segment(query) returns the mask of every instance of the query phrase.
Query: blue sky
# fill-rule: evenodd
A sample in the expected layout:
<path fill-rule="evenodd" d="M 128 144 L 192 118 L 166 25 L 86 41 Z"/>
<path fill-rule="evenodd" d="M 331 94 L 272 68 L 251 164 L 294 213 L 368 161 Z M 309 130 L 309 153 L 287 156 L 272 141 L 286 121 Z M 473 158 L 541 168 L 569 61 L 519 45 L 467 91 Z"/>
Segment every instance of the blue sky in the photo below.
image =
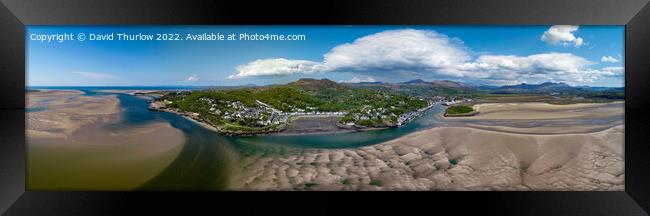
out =
<path fill-rule="evenodd" d="M 27 30 L 27 86 L 141 86 L 180 85 L 214 86 L 255 84 L 262 85 L 290 82 L 303 77 L 326 78 L 339 82 L 378 81 L 399 82 L 420 78 L 425 80 L 444 79 L 468 83 L 498 85 L 521 83 L 564 82 L 574 85 L 605 86 L 624 86 L 624 26 L 618 26 L 30 26 Z M 183 39 L 188 34 L 210 33 L 233 33 L 293 35 L 305 35 L 306 39 L 302 41 L 96 41 L 43 42 L 31 39 L 36 35 L 44 35 L 70 33 L 76 36 L 80 33 L 89 34 L 123 33 L 134 34 L 179 33 Z"/>

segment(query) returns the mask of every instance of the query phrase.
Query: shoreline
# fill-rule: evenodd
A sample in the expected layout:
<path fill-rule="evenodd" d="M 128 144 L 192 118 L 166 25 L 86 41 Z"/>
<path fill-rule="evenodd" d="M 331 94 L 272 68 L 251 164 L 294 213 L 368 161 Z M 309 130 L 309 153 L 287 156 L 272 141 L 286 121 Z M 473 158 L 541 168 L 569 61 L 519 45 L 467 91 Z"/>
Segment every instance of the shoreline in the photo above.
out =
<path fill-rule="evenodd" d="M 162 112 L 166 112 L 178 115 L 179 116 L 191 121 L 204 128 L 212 131 L 222 133 L 221 131 L 220 131 L 215 127 L 211 125 L 193 118 L 186 115 L 182 113 L 167 109 L 161 109 L 157 108 L 159 109 L 148 109 L 151 111 Z"/>
<path fill-rule="evenodd" d="M 164 112 L 175 114 L 191 121 L 197 124 L 203 128 L 228 136 L 239 137 L 244 137 L 269 134 L 278 133 L 276 132 L 269 132 L 249 133 L 245 133 L 235 132 L 224 130 L 205 122 L 201 119 L 197 119 L 187 115 L 186 113 L 180 112 L 175 111 L 163 108 L 156 108 L 154 109 L 150 108 L 149 110 L 151 111 Z"/>
<path fill-rule="evenodd" d="M 343 131 L 334 131 L 336 132 L 329 131 L 317 132 L 295 133 L 283 133 L 282 131 L 272 132 L 257 133 L 245 134 L 234 134 L 227 132 L 221 131 L 215 127 L 209 124 L 202 121 L 186 115 L 182 113 L 166 109 L 159 109 L 155 110 L 150 111 L 156 111 L 173 113 L 193 122 L 206 129 L 228 136 L 244 137 L 257 136 L 289 136 L 312 135 L 335 134 L 339 134 L 359 132 L 367 131 L 380 130 L 384 130 L 392 127 L 372 128 L 359 128 L 351 129 L 343 128 L 342 127 Z M 303 117 L 312 117 L 310 116 L 300 116 Z"/>
<path fill-rule="evenodd" d="M 308 135 L 338 134 L 347 133 L 361 132 L 366 131 L 383 130 L 400 126 L 372 127 L 366 127 L 362 128 L 355 125 L 350 127 L 345 127 L 338 123 L 335 126 L 343 130 L 341 131 L 322 131 L 299 133 L 283 133 L 283 130 L 287 127 L 288 123 L 282 126 L 282 128 L 276 131 L 255 132 L 249 133 L 244 133 L 228 131 L 224 130 L 205 122 L 201 119 L 197 119 L 188 115 L 187 112 L 180 112 L 160 107 L 155 107 L 149 106 L 148 110 L 153 111 L 167 112 L 172 113 L 178 115 L 195 123 L 206 129 L 229 136 L 239 136 L 243 137 L 250 136 L 285 136 Z M 300 118 L 315 118 L 336 117 L 340 117 L 337 115 L 317 114 L 315 115 L 298 115 L 289 117 L 293 120 Z M 406 124 L 400 125 L 402 126 Z"/>

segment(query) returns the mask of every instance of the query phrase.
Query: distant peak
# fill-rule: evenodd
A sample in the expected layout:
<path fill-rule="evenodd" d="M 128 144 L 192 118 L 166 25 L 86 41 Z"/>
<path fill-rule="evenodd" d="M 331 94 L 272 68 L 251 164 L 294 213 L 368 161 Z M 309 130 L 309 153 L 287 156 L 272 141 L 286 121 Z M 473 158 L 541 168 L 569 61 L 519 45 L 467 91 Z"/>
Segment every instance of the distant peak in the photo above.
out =
<path fill-rule="evenodd" d="M 561 82 L 552 82 L 548 81 L 543 83 L 535 84 L 531 84 L 523 83 L 515 85 L 506 85 L 499 88 L 500 90 L 513 91 L 561 91 L 566 90 L 572 88 L 571 86 L 565 83 Z"/>
<path fill-rule="evenodd" d="M 301 78 L 298 80 L 291 83 L 302 82 L 302 83 L 315 82 L 332 82 L 336 83 L 335 82 L 326 78 L 321 79 L 319 80 L 320 79 L 308 78 Z"/>
<path fill-rule="evenodd" d="M 366 82 L 359 82 L 356 84 L 383 84 L 383 82 L 378 81 L 370 82 L 364 81 Z"/>
<path fill-rule="evenodd" d="M 412 80 L 404 82 L 404 83 L 409 84 L 424 83 L 425 83 L 427 82 L 421 79 L 415 79 L 413 80 Z"/>
<path fill-rule="evenodd" d="M 339 84 L 331 80 L 325 78 L 320 80 L 311 78 L 302 78 L 298 80 L 293 82 L 288 83 L 288 85 L 299 86 L 309 88 L 339 88 L 340 86 Z"/>

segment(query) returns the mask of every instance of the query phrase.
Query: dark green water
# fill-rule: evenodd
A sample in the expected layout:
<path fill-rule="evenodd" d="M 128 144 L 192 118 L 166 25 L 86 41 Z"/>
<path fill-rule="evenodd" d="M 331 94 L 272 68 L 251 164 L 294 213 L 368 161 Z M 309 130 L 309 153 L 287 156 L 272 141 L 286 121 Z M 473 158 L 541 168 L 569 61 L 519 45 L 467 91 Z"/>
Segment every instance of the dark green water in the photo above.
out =
<path fill-rule="evenodd" d="M 433 127 L 437 124 L 436 114 L 443 110 L 442 106 L 437 105 L 427 111 L 423 115 L 406 125 L 401 127 L 370 131 L 334 134 L 304 135 L 281 136 L 275 135 L 266 135 L 247 137 L 230 137 L 205 129 L 191 121 L 172 113 L 148 111 L 147 99 L 126 94 L 116 94 L 119 100 L 122 111 L 120 121 L 106 126 L 106 129 L 115 131 L 127 130 L 131 127 L 158 121 L 167 122 L 184 133 L 186 137 L 186 143 L 176 159 L 161 173 L 137 189 L 142 190 L 224 190 L 233 166 L 238 157 L 243 157 L 254 154 L 283 154 L 289 151 L 311 148 L 350 148 L 376 144 L 393 139 L 416 131 Z M 97 96 L 111 94 L 107 93 L 95 92 L 103 88 L 73 88 L 84 91 L 86 96 Z M 69 88 L 56 88 L 60 89 L 71 89 Z"/>

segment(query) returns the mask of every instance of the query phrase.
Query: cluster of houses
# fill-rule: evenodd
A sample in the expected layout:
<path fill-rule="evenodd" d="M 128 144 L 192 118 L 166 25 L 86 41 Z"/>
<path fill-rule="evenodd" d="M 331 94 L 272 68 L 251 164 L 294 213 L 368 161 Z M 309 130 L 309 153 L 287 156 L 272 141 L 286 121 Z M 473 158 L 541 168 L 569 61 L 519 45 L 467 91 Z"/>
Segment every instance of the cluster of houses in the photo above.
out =
<path fill-rule="evenodd" d="M 256 107 L 249 107 L 238 101 L 223 101 L 230 112 L 226 110 L 220 110 L 218 105 L 214 99 L 208 98 L 200 98 L 200 100 L 204 101 L 211 105 L 210 113 L 221 116 L 221 118 L 230 120 L 241 119 L 249 121 L 255 121 L 258 126 L 280 125 L 286 123 L 290 116 L 307 115 L 335 115 L 342 116 L 347 114 L 347 112 L 324 112 L 318 111 L 316 107 L 306 107 L 305 109 L 293 107 L 291 107 L 292 112 L 285 112 L 277 109 L 263 102 L 256 100 Z"/>
<path fill-rule="evenodd" d="M 429 101 L 427 106 L 423 108 L 419 109 L 415 111 L 405 113 L 399 116 L 399 117 L 397 120 L 397 124 L 398 126 L 402 125 L 407 122 L 412 120 L 419 116 L 425 111 L 431 108 L 435 103 L 431 101 Z"/>
<path fill-rule="evenodd" d="M 443 105 L 448 106 L 461 103 L 470 102 L 472 101 L 472 99 L 466 98 L 457 98 L 453 97 L 448 100 L 448 99 L 442 96 L 435 96 L 429 99 L 429 104 L 425 107 L 415 111 L 405 113 L 398 116 L 396 124 L 399 126 L 404 124 L 414 119 L 419 116 L 425 111 L 431 108 L 434 104 L 438 103 Z M 352 113 L 352 119 L 356 121 L 357 120 L 366 120 L 374 118 L 379 119 L 386 119 L 392 116 L 397 116 L 393 113 L 387 114 L 386 113 L 389 109 L 383 108 L 373 108 L 369 106 L 364 106 L 360 113 Z M 346 122 L 346 126 L 351 126 L 355 124 L 354 122 Z M 390 109 L 396 109 L 391 105 Z"/>
<path fill-rule="evenodd" d="M 215 99 L 207 98 L 199 98 L 199 100 L 204 101 L 211 106 L 209 112 L 221 117 L 221 118 L 234 121 L 238 119 L 242 120 L 255 122 L 255 124 L 259 126 L 278 125 L 286 122 L 286 118 L 282 118 L 281 111 L 278 110 L 266 104 L 257 101 L 258 107 L 249 107 L 238 101 L 220 101 L 225 104 L 225 108 L 220 109 L 219 103 Z"/>
<path fill-rule="evenodd" d="M 355 121 L 360 120 L 367 120 L 375 118 L 376 119 L 386 119 L 392 116 L 395 117 L 397 116 L 393 113 L 388 114 L 389 109 L 380 107 L 376 108 L 373 108 L 373 107 L 369 105 L 365 105 L 364 107 L 357 112 L 352 113 L 351 115 L 353 122 L 346 122 L 345 124 L 349 126 L 355 125 Z M 391 105 L 390 109 L 395 109 L 395 107 Z"/>
<path fill-rule="evenodd" d="M 434 104 L 433 102 L 429 102 L 428 106 L 414 111 L 405 113 L 398 116 L 390 110 L 394 110 L 396 107 L 392 106 L 388 108 L 379 107 L 374 109 L 372 106 L 366 105 L 358 112 L 352 113 L 352 118 L 353 122 L 345 122 L 345 125 L 350 126 L 356 125 L 354 121 L 360 120 L 379 119 L 383 120 L 395 117 L 397 119 L 396 123 L 398 126 L 403 124 L 415 118 L 425 111 L 432 107 Z"/>
<path fill-rule="evenodd" d="M 446 100 L 441 102 L 442 105 L 448 106 L 460 103 L 471 102 L 472 100 L 473 99 L 463 98 L 461 99 L 451 98 L 451 100 L 446 101 Z"/>
<path fill-rule="evenodd" d="M 338 116 L 343 116 L 349 114 L 346 112 L 326 112 L 318 111 L 318 108 L 309 106 L 304 108 L 290 107 L 289 112 L 279 110 L 270 105 L 256 99 L 256 106 L 249 107 L 238 101 L 217 101 L 214 99 L 202 97 L 198 99 L 204 101 L 210 105 L 209 112 L 224 119 L 233 121 L 238 120 L 243 120 L 247 122 L 254 122 L 258 126 L 281 125 L 286 123 L 291 116 L 325 115 Z M 354 126 L 356 121 L 360 120 L 381 119 L 396 119 L 396 125 L 402 125 L 414 119 L 430 108 L 435 104 L 441 104 L 447 106 L 465 102 L 471 102 L 471 99 L 464 98 L 458 99 L 453 97 L 449 100 L 444 97 L 438 96 L 429 99 L 428 107 L 398 115 L 391 111 L 397 108 L 395 106 L 387 107 L 373 107 L 369 105 L 365 105 L 359 111 L 351 113 L 352 121 L 343 123 L 348 126 Z M 164 100 L 162 105 L 168 105 L 171 101 Z M 198 113 L 190 113 L 193 117 L 198 117 Z M 225 108 L 219 104 L 225 104 Z"/>
<path fill-rule="evenodd" d="M 245 122 L 254 123 L 258 126 L 282 125 L 287 123 L 288 119 L 293 116 L 327 115 L 332 116 L 344 116 L 349 114 L 346 112 L 325 112 L 319 111 L 317 107 L 308 106 L 304 108 L 290 106 L 287 112 L 279 110 L 270 105 L 258 100 L 255 101 L 256 106 L 247 106 L 239 101 L 218 101 L 214 99 L 202 97 L 198 99 L 210 105 L 209 112 L 223 119 L 232 121 L 241 120 Z M 373 107 L 370 105 L 365 105 L 358 111 L 351 113 L 350 120 L 343 123 L 348 126 L 354 126 L 357 121 L 362 120 L 381 119 L 379 120 L 396 119 L 395 125 L 399 126 L 416 118 L 435 104 L 441 104 L 447 106 L 472 101 L 472 99 L 464 98 L 452 98 L 448 99 L 441 96 L 435 96 L 428 99 L 428 105 L 421 109 L 397 115 L 392 111 L 396 109 L 396 106 L 384 107 Z M 173 103 L 168 100 L 151 102 L 149 109 L 157 110 Z M 198 117 L 200 113 L 184 113 L 190 117 Z M 402 100 L 401 104 L 405 103 Z"/>

